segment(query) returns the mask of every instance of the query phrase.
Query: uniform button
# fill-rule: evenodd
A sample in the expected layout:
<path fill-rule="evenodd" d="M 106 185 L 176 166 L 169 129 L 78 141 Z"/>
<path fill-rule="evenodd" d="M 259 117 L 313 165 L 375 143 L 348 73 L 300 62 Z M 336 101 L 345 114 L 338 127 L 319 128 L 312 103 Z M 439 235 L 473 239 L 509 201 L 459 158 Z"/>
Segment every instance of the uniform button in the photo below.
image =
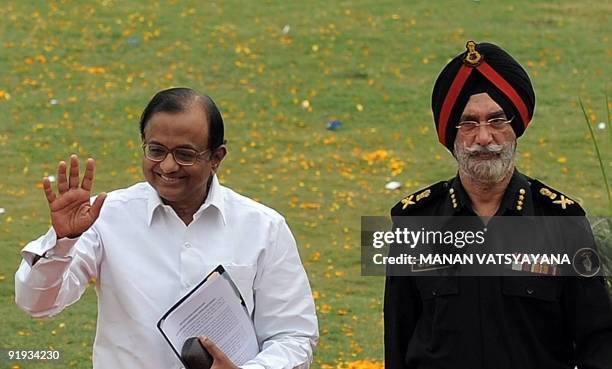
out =
<path fill-rule="evenodd" d="M 438 293 L 437 290 L 433 290 L 432 293 L 433 296 L 437 296 Z"/>
<path fill-rule="evenodd" d="M 528 295 L 532 295 L 534 292 L 535 291 L 531 288 L 527 288 L 526 291 Z"/>
<path fill-rule="evenodd" d="M 191 247 L 191 243 L 189 242 L 185 242 L 184 245 L 186 248 L 190 248 Z"/>

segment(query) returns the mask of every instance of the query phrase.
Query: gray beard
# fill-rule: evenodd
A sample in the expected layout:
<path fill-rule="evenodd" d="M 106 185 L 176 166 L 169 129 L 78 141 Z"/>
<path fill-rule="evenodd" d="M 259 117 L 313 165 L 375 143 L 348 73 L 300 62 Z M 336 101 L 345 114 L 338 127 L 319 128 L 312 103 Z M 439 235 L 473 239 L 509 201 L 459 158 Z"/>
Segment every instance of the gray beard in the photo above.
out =
<path fill-rule="evenodd" d="M 469 147 L 465 146 L 461 147 L 455 141 L 454 150 L 454 154 L 461 172 L 467 175 L 473 180 L 480 183 L 488 185 L 498 183 L 503 180 L 508 173 L 513 169 L 516 144 L 516 140 L 504 145 L 500 145 L 492 144 L 485 147 L 478 144 L 475 144 Z M 484 152 L 497 153 L 500 155 L 490 159 L 479 159 L 474 153 Z"/>

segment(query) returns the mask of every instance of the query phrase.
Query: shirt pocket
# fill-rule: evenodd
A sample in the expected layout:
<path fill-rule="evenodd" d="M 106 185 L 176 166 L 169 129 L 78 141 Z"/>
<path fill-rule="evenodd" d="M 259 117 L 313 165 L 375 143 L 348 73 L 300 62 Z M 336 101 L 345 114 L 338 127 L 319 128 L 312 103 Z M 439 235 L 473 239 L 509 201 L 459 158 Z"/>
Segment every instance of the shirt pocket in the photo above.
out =
<path fill-rule="evenodd" d="M 423 342 L 429 350 L 436 350 L 444 346 L 451 347 L 456 344 L 456 340 L 460 333 L 460 319 L 456 318 L 457 311 L 456 307 L 460 297 L 460 293 L 458 277 L 435 277 L 420 277 L 416 278 L 415 283 L 421 297 L 422 309 L 422 313 L 417 324 L 416 331 L 419 341 Z"/>
<path fill-rule="evenodd" d="M 534 302 L 538 301 L 547 302 L 555 302 L 559 301 L 560 295 L 560 284 L 558 279 L 554 277 L 520 276 L 522 277 L 502 277 L 502 291 L 503 295 L 511 297 L 517 297 L 526 302 L 530 301 Z"/>
<path fill-rule="evenodd" d="M 458 281 L 457 277 L 435 277 L 420 277 L 416 278 L 416 285 L 422 300 L 429 300 L 437 298 L 445 298 L 449 296 L 458 295 L 459 291 Z"/>
<path fill-rule="evenodd" d="M 238 289 L 246 305 L 249 314 L 252 315 L 254 307 L 253 288 L 254 280 L 257 270 L 256 265 L 245 265 L 227 264 L 223 264 L 223 266 Z"/>
<path fill-rule="evenodd" d="M 534 340 L 533 336 L 528 335 L 527 332 L 540 332 L 547 337 L 564 337 L 567 333 L 567 317 L 561 299 L 563 286 L 562 279 L 557 277 L 535 276 L 519 276 L 515 277 L 505 276 L 501 282 L 502 296 L 499 320 L 503 326 L 509 327 L 518 332 L 522 332 L 522 340 L 526 342 Z"/>

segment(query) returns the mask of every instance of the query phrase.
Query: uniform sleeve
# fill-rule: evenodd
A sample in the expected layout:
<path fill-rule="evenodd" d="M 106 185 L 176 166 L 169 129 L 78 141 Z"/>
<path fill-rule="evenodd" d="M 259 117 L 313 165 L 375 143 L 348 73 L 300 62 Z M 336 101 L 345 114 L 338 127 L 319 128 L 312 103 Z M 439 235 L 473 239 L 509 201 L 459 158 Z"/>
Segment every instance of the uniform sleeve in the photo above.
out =
<path fill-rule="evenodd" d="M 564 307 L 567 313 L 570 332 L 574 342 L 576 363 L 579 369 L 612 369 L 612 306 L 609 293 L 605 284 L 604 278 L 600 276 L 590 277 L 575 276 L 566 278 L 563 291 Z M 598 252 L 590 225 L 585 217 L 571 217 L 565 225 L 571 232 L 565 231 L 565 237 L 569 242 L 568 248 L 572 257 L 577 250 L 588 245 L 593 251 Z"/>
<path fill-rule="evenodd" d="M 416 326 L 418 319 L 421 314 L 421 302 L 419 294 L 414 284 L 413 278 L 405 276 L 389 276 L 386 278 L 384 299 L 384 335 L 385 357 L 385 369 L 408 369 L 405 360 L 408 346 Z"/>
<path fill-rule="evenodd" d="M 18 306 L 33 317 L 47 317 L 55 315 L 62 311 L 65 307 L 77 301 L 86 289 L 88 283 L 92 278 L 97 276 L 97 265 L 99 258 L 99 239 L 94 229 L 90 229 L 77 239 L 71 239 L 65 238 L 58 240 L 52 227 L 44 236 L 27 244 L 21 252 L 23 259 L 15 276 L 15 300 Z"/>
<path fill-rule="evenodd" d="M 575 354 L 577 367 L 581 369 L 612 369 L 612 307 L 603 277 L 586 278 L 582 277 L 570 277 L 566 282 L 564 292 L 565 306 L 569 314 L 569 328 L 575 342 Z"/>
<path fill-rule="evenodd" d="M 276 368 L 274 369 L 308 368 L 313 359 L 313 350 L 317 343 L 319 335 L 314 303 L 309 283 L 298 253 L 296 243 L 284 219 L 277 227 L 268 251 L 258 267 L 258 271 L 254 283 L 254 296 L 255 304 L 253 316 L 255 329 L 261 349 L 260 354 L 240 367 L 245 369 Z"/>

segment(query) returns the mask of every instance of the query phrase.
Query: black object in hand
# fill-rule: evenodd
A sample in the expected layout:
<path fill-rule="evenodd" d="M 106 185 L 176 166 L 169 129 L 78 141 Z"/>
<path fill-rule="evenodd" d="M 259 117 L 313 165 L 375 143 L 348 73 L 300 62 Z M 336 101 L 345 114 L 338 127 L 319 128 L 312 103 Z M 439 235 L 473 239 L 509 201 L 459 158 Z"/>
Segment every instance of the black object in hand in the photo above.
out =
<path fill-rule="evenodd" d="M 185 369 L 210 369 L 212 365 L 214 360 L 207 350 L 203 347 L 197 337 L 189 337 L 185 342 L 182 348 L 181 352 L 181 356 L 182 360 L 185 365 Z"/>

